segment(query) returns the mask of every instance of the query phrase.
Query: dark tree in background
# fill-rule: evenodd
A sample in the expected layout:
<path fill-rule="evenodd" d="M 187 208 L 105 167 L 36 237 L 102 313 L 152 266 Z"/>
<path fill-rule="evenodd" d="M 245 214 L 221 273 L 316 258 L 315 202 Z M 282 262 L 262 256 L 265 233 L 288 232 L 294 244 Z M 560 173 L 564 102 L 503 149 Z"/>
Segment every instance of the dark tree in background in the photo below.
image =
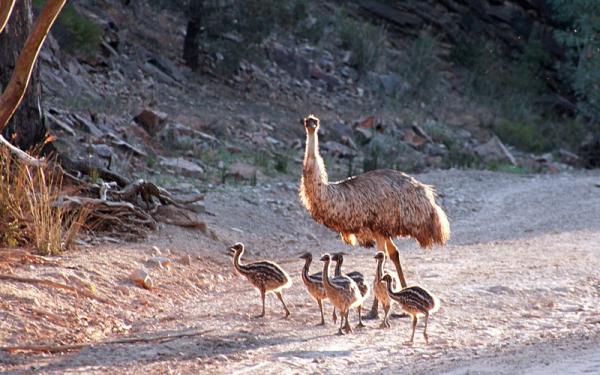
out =
<path fill-rule="evenodd" d="M 39 68 L 36 62 L 26 93 L 22 102 L 4 131 L 4 137 L 20 148 L 26 150 L 40 143 L 46 135 L 46 129 L 42 120 L 41 103 L 41 87 L 39 79 Z M 31 0 L 18 0 L 15 4 L 12 14 L 4 30 L 0 35 L 0 93 L 4 90 L 9 81 L 19 54 L 30 32 L 33 17 Z"/>
<path fill-rule="evenodd" d="M 188 12 L 188 21 L 186 33 L 184 41 L 183 52 L 183 57 L 187 65 L 194 70 L 198 68 L 199 56 L 199 43 L 201 32 L 204 0 L 190 0 Z"/>

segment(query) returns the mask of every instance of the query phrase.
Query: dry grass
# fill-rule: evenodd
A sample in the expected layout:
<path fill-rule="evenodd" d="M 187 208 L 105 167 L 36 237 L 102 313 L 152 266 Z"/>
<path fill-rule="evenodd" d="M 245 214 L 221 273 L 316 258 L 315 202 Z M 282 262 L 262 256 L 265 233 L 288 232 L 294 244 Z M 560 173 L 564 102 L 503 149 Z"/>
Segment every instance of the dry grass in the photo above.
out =
<path fill-rule="evenodd" d="M 89 213 L 88 209 L 84 208 L 77 211 L 65 211 L 60 208 L 54 207 L 54 202 L 60 195 L 62 184 L 61 172 L 48 167 L 31 167 L 12 156 L 8 150 L 2 149 L 0 153 L 0 245 L 12 247 L 19 246 L 32 246 L 45 255 L 58 253 L 71 247 L 77 235 L 81 229 Z"/>

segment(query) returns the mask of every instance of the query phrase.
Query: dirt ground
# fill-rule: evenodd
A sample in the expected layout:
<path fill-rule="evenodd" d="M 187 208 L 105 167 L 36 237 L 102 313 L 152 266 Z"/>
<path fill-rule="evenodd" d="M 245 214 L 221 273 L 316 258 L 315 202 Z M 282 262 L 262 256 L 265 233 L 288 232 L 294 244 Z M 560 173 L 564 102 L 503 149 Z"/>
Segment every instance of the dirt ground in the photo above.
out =
<path fill-rule="evenodd" d="M 376 270 L 373 249 L 350 249 L 335 234 L 312 222 L 297 200 L 297 181 L 275 182 L 254 187 L 229 185 L 207 195 L 207 221 L 216 234 L 211 236 L 167 226 L 143 244 L 118 244 L 82 249 L 57 257 L 35 261 L 25 260 L 0 267 L 1 274 L 40 278 L 95 290 L 101 301 L 48 287 L 8 281 L 0 282 L 0 345 L 89 343 L 124 338 L 150 338 L 160 335 L 183 335 L 187 337 L 123 344 L 100 344 L 65 353 L 36 353 L 0 351 L 0 369 L 7 373 L 113 373 L 158 374 L 197 373 L 216 374 L 395 373 L 425 374 L 600 373 L 600 172 L 576 172 L 553 175 L 516 175 L 487 172 L 450 170 L 419 175 L 419 180 L 436 185 L 451 221 L 452 239 L 446 247 L 423 252 L 412 240 L 397 240 L 409 284 L 423 285 L 440 298 L 442 307 L 429 321 L 430 344 L 425 345 L 419 324 L 414 346 L 403 344 L 410 334 L 409 319 L 391 319 L 392 329 L 379 329 L 379 321 L 368 321 L 366 327 L 346 336 L 338 336 L 330 318 L 326 327 L 316 326 L 319 320 L 318 306 L 308 295 L 300 278 L 300 253 L 310 251 L 314 254 L 346 250 L 345 271 L 359 270 L 371 278 Z M 283 294 L 293 315 L 286 320 L 275 296 L 267 296 L 267 318 L 252 318 L 260 312 L 260 296 L 244 279 L 234 274 L 229 259 L 222 254 L 226 246 L 239 240 L 247 245 L 247 260 L 269 258 L 277 261 L 289 272 L 295 284 Z M 149 291 L 133 285 L 127 276 L 138 267 L 146 267 L 156 286 Z M 152 266 L 153 244 L 174 263 L 168 270 Z M 317 260 L 312 266 L 315 272 L 322 266 Z M 326 314 L 329 318 L 332 306 L 326 303 Z"/>

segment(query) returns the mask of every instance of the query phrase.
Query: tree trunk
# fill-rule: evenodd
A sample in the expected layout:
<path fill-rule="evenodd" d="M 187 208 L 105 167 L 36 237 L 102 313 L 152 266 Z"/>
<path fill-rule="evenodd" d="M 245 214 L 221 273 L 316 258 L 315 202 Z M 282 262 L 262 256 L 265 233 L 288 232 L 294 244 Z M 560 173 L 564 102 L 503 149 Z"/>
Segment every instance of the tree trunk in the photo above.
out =
<path fill-rule="evenodd" d="M 199 43 L 201 31 L 201 27 L 203 8 L 203 0 L 190 0 L 187 29 L 184 41 L 183 52 L 183 57 L 187 65 L 194 70 L 198 68 L 199 54 Z"/>
<path fill-rule="evenodd" d="M 46 135 L 46 129 L 42 120 L 41 103 L 41 85 L 39 79 L 39 68 L 36 63 L 25 96 L 21 104 L 14 114 L 3 133 L 10 142 L 22 149 L 27 150 L 41 143 Z M 32 25 L 32 5 L 31 0 L 18 0 L 15 4 L 12 14 L 4 30 L 0 35 L 0 82 L 0 93 L 5 89 L 15 68 L 16 61 L 30 32 Z"/>

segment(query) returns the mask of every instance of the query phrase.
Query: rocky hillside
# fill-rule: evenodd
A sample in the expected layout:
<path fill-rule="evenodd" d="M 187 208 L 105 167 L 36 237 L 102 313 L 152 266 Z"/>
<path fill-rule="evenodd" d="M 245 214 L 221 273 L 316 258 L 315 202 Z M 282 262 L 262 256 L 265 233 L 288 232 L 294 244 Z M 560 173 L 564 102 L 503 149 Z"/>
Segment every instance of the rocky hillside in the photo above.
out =
<path fill-rule="evenodd" d="M 298 120 L 310 112 L 322 117 L 323 152 L 335 178 L 375 168 L 390 167 L 411 171 L 455 167 L 477 167 L 516 171 L 554 171 L 580 163 L 577 155 L 566 149 L 532 155 L 505 144 L 495 135 L 495 128 L 505 120 L 489 106 L 471 100 L 460 83 L 461 72 L 450 59 L 453 48 L 443 37 L 434 37 L 425 32 L 404 36 L 396 21 L 394 27 L 373 19 L 373 14 L 382 14 L 375 1 L 341 7 L 332 1 L 309 2 L 292 30 L 274 26 L 248 55 L 230 57 L 246 42 L 239 32 L 208 33 L 203 40 L 201 69 L 192 72 L 181 59 L 186 20 L 183 11 L 152 1 L 126 5 L 121 1 L 109 0 L 100 2 L 84 1 L 70 5 L 68 22 L 63 20 L 45 46 L 41 58 L 46 119 L 60 150 L 131 177 L 149 178 L 167 187 L 194 190 L 229 182 L 251 183 L 288 174 L 297 178 L 303 150 L 303 129 Z M 66 43 L 64 34 L 72 26 L 86 31 L 78 44 Z M 351 42 L 359 37 L 366 39 L 361 45 Z M 221 22 L 216 12 L 212 24 Z M 387 12 L 387 18 L 400 14 Z"/>

